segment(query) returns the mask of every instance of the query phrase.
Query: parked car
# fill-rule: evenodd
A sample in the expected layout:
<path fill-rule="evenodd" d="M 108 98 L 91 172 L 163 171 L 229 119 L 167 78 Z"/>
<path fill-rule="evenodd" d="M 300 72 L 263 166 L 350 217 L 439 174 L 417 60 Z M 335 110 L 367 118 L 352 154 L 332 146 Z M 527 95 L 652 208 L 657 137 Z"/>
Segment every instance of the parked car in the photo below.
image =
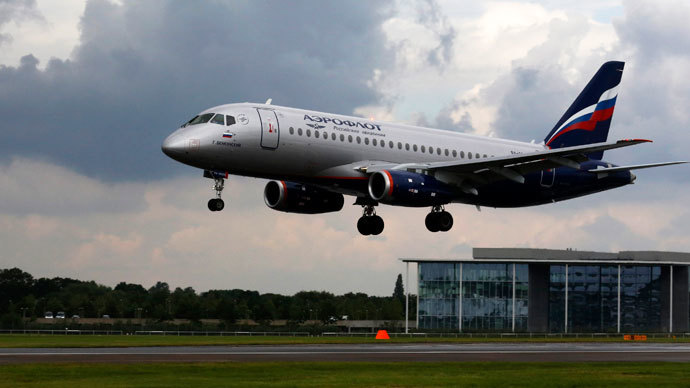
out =
<path fill-rule="evenodd" d="M 49 311 L 48 311 L 44 313 L 44 318 L 49 319 L 53 319 L 54 317 L 53 318 L 53 313 Z"/>
<path fill-rule="evenodd" d="M 65 319 L 65 312 L 61 311 L 60 311 L 56 314 L 55 318 L 60 319 Z"/>
<path fill-rule="evenodd" d="M 72 319 L 79 319 L 80 317 L 80 316 L 75 314 L 75 315 L 72 316 Z"/>
<path fill-rule="evenodd" d="M 110 319 L 110 316 L 107 314 L 105 314 L 101 316 L 103 317 L 101 318 L 106 319 Z"/>

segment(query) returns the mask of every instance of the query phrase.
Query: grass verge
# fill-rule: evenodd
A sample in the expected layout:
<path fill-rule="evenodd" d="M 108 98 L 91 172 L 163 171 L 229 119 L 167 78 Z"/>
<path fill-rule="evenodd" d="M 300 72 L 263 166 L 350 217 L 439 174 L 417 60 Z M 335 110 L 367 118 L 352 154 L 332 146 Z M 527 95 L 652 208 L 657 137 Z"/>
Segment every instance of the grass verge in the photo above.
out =
<path fill-rule="evenodd" d="M 96 386 L 100 388 L 117 387 L 188 387 L 192 386 L 215 387 L 390 387 L 456 387 L 460 386 L 541 387 L 644 387 L 648 386 L 663 387 L 686 386 L 690 378 L 690 373 L 686 364 L 678 363 L 501 363 L 352 363 L 303 362 L 299 363 L 264 363 L 136 364 L 127 365 L 117 364 L 47 364 L 9 365 L 0 367 L 0 387 L 37 387 Z"/>

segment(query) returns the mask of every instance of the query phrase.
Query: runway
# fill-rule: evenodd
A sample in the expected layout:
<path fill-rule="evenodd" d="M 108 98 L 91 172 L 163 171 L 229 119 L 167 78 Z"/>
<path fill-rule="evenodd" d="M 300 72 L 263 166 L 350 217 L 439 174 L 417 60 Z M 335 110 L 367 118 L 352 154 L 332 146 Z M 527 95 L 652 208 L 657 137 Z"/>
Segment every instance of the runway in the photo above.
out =
<path fill-rule="evenodd" d="M 290 345 L 270 346 L 198 346 L 164 347 L 100 348 L 13 348 L 0 349 L 0 364 L 36 363 L 43 362 L 109 363 L 172 362 L 223 362 L 304 361 L 336 361 L 340 362 L 367 361 L 389 362 L 410 361 L 434 362 L 441 361 L 503 361 L 544 362 L 655 361 L 690 362 L 690 344 L 630 343 L 549 343 L 545 344 L 503 343 L 445 344 L 383 344 Z"/>

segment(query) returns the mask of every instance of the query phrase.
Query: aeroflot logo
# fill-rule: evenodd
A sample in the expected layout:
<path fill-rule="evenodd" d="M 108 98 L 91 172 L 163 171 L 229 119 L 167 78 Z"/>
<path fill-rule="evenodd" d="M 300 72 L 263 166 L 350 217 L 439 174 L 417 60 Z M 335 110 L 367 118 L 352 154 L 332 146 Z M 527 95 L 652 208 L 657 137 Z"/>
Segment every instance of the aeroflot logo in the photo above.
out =
<path fill-rule="evenodd" d="M 305 114 L 303 119 L 306 121 L 308 120 L 314 122 L 325 123 L 332 123 L 336 125 L 346 125 L 352 127 L 357 127 L 365 129 L 373 130 L 375 129 L 381 131 L 380 125 L 369 123 L 355 122 L 348 120 L 342 120 L 333 118 L 316 116 L 312 116 Z"/>

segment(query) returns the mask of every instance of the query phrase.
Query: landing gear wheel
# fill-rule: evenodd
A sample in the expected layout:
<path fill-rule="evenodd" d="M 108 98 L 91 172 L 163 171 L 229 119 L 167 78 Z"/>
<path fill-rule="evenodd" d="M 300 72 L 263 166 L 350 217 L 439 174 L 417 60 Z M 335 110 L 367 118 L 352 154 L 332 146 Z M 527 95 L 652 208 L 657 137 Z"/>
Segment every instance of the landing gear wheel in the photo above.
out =
<path fill-rule="evenodd" d="M 370 224 L 371 226 L 370 218 L 372 217 L 367 216 L 363 216 L 361 217 L 360 217 L 357 223 L 357 228 L 360 234 L 367 236 L 368 235 L 372 234 Z"/>
<path fill-rule="evenodd" d="M 432 212 L 426 216 L 425 221 L 425 225 L 428 230 L 432 232 L 438 232 L 440 229 L 437 221 L 438 215 L 438 213 Z"/>
<path fill-rule="evenodd" d="M 223 210 L 224 206 L 224 202 L 221 198 L 222 190 L 223 192 L 224 186 L 225 178 L 220 174 L 210 171 L 204 171 L 204 177 L 211 178 L 214 180 L 214 184 L 213 188 L 216 194 L 216 198 L 213 198 L 208 201 L 208 207 L 210 211 L 214 212 Z M 224 176 L 227 177 L 227 174 Z"/>
<path fill-rule="evenodd" d="M 374 208 L 375 204 L 369 203 L 361 204 L 363 203 L 355 203 L 363 205 L 363 215 L 359 219 L 357 223 L 357 228 L 360 234 L 365 236 L 372 235 L 377 235 L 381 234 L 384 229 L 384 222 L 382 218 L 376 214 Z"/>
<path fill-rule="evenodd" d="M 425 225 L 429 231 L 434 232 L 440 232 L 438 231 L 447 232 L 452 228 L 453 224 L 453 220 L 452 215 L 444 210 L 442 206 L 434 206 L 431 212 L 426 216 L 425 221 Z"/>
<path fill-rule="evenodd" d="M 208 201 L 208 206 L 209 210 L 214 212 L 223 210 L 224 206 L 224 201 L 219 198 L 215 198 Z"/>
<path fill-rule="evenodd" d="M 445 211 L 443 211 L 437 214 L 436 220 L 439 230 L 439 231 L 446 232 L 450 230 L 452 228 L 453 224 L 453 219 L 451 214 Z"/>
<path fill-rule="evenodd" d="M 372 235 L 378 235 L 383 232 L 384 227 L 384 223 L 383 219 L 379 216 L 375 215 L 371 217 L 370 224 L 371 228 L 370 230 Z"/>

